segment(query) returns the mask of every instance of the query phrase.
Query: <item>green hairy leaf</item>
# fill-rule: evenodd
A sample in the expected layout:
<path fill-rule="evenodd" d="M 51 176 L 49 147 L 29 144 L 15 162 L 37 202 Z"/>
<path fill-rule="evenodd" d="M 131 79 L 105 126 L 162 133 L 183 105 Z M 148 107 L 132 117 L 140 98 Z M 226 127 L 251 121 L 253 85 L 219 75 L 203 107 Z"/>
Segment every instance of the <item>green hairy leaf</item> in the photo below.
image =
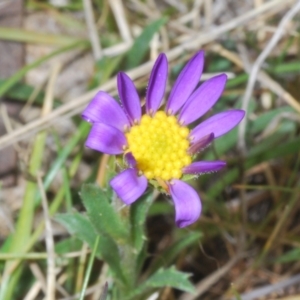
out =
<path fill-rule="evenodd" d="M 65 227 L 71 235 L 74 235 L 79 239 L 85 242 L 89 245 L 90 248 L 92 248 L 95 242 L 96 238 L 96 233 L 92 225 L 88 219 L 83 215 L 76 212 L 74 213 L 59 214 L 55 216 L 55 219 Z M 100 250 L 97 254 L 100 256 Z"/>
<path fill-rule="evenodd" d="M 122 222 L 120 216 L 116 212 L 110 203 L 107 197 L 105 192 L 97 186 L 92 184 L 85 184 L 82 188 L 81 195 L 83 202 L 88 214 L 88 216 L 97 232 L 101 235 L 104 235 L 112 238 L 118 243 L 124 244 L 128 239 L 129 234 L 129 230 L 127 226 Z"/>

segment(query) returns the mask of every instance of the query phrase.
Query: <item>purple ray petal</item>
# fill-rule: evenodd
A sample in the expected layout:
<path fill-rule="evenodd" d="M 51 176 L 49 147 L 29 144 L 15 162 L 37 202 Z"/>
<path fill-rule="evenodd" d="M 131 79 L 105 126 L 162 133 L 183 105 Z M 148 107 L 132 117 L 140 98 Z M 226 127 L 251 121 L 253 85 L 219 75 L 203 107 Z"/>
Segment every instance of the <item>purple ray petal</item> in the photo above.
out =
<path fill-rule="evenodd" d="M 197 193 L 191 186 L 180 180 L 174 179 L 169 185 L 170 192 L 175 205 L 176 223 L 178 227 L 182 228 L 190 225 L 195 222 L 199 218 L 201 211 L 202 206 L 201 201 Z"/>
<path fill-rule="evenodd" d="M 126 162 L 130 168 L 135 168 L 137 164 L 136 160 L 131 152 L 129 152 L 125 154 L 125 158 Z"/>
<path fill-rule="evenodd" d="M 167 79 L 168 73 L 168 63 L 166 55 L 163 53 L 158 56 L 158 57 L 153 68 L 150 76 L 148 88 L 146 96 L 146 110 L 148 114 L 154 115 L 158 108 L 159 108 L 163 98 L 166 86 Z"/>
<path fill-rule="evenodd" d="M 188 166 L 184 167 L 182 171 L 183 171 L 184 174 L 203 174 L 205 173 L 218 171 L 222 169 L 222 168 L 226 166 L 226 162 L 222 161 L 197 161 L 199 162 L 194 162 L 192 163 Z"/>
<path fill-rule="evenodd" d="M 109 154 L 119 154 L 123 152 L 123 147 L 127 145 L 127 141 L 125 135 L 119 130 L 114 127 L 101 123 L 94 123 L 91 129 L 88 137 L 85 144 L 88 147 L 101 152 Z"/>
<path fill-rule="evenodd" d="M 177 112 L 182 106 L 186 101 L 193 91 L 198 83 L 203 70 L 204 60 L 204 52 L 202 51 L 197 52 L 192 58 L 186 65 L 179 75 L 171 91 L 166 107 L 167 112 L 171 111 L 171 114 L 176 114 Z"/>
<path fill-rule="evenodd" d="M 195 143 L 190 146 L 188 150 L 188 153 L 191 155 L 197 154 L 197 153 L 206 147 L 212 142 L 214 138 L 214 134 L 212 133 L 205 136 L 199 140 Z"/>
<path fill-rule="evenodd" d="M 141 106 L 139 97 L 136 89 L 133 82 L 132 81 L 125 73 L 121 72 L 119 72 L 117 78 L 117 83 L 119 95 L 125 111 L 127 115 L 130 120 L 131 124 L 135 124 L 135 121 L 139 121 L 141 117 Z"/>
<path fill-rule="evenodd" d="M 138 176 L 136 169 L 129 168 L 125 170 L 119 174 L 110 181 L 110 184 L 118 196 L 125 204 L 129 205 L 135 201 L 143 194 L 147 187 L 147 180 L 145 176 Z"/>
<path fill-rule="evenodd" d="M 219 113 L 211 117 L 200 124 L 191 131 L 190 136 L 192 139 L 192 143 L 194 144 L 205 136 L 211 133 L 214 133 L 214 137 L 217 138 L 223 135 L 234 128 L 243 118 L 246 112 L 242 110 L 230 110 L 223 112 Z"/>
<path fill-rule="evenodd" d="M 88 105 L 85 109 L 82 114 L 82 118 L 87 121 L 94 123 L 94 122 L 101 123 L 112 126 L 119 129 L 119 130 L 123 131 L 125 126 L 130 126 L 129 121 L 124 112 L 120 106 L 115 99 L 108 94 L 104 92 L 100 91 L 96 95 Z"/>
<path fill-rule="evenodd" d="M 188 125 L 202 116 L 215 104 L 221 95 L 224 89 L 227 80 L 227 76 L 225 74 L 221 74 L 210 79 L 205 82 L 190 96 L 185 104 L 182 109 L 179 116 L 179 121 L 181 124 Z"/>

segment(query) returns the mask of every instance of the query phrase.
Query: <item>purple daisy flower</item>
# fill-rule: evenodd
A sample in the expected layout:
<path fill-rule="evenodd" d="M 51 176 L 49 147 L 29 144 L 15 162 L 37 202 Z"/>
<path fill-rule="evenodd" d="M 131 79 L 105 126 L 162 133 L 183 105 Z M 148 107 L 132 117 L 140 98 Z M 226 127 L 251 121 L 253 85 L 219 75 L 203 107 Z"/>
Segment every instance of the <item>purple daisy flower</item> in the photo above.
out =
<path fill-rule="evenodd" d="M 161 106 L 165 91 L 168 73 L 168 62 L 165 54 L 160 54 L 155 63 L 151 73 L 146 96 L 145 114 L 143 114 L 138 94 L 132 80 L 123 72 L 118 73 L 117 84 L 122 107 L 109 94 L 100 91 L 89 104 L 82 114 L 83 119 L 92 123 L 92 127 L 85 146 L 101 152 L 114 155 L 123 154 L 128 167 L 111 180 L 110 184 L 120 199 L 128 205 L 137 200 L 146 190 L 148 182 L 156 181 L 172 198 L 175 206 L 176 220 L 177 226 L 184 227 L 193 223 L 199 218 L 201 211 L 201 201 L 196 191 L 189 185 L 180 179 L 185 174 L 200 174 L 219 170 L 225 166 L 225 161 L 204 161 L 192 162 L 194 155 L 208 145 L 214 139 L 223 135 L 232 129 L 241 121 L 245 114 L 243 110 L 231 110 L 216 114 L 203 122 L 191 130 L 187 126 L 201 117 L 214 105 L 223 92 L 227 78 L 225 74 L 218 75 L 206 81 L 195 90 L 203 70 L 204 60 L 204 52 L 200 51 L 194 55 L 181 72 L 172 89 L 164 110 L 158 110 Z"/>

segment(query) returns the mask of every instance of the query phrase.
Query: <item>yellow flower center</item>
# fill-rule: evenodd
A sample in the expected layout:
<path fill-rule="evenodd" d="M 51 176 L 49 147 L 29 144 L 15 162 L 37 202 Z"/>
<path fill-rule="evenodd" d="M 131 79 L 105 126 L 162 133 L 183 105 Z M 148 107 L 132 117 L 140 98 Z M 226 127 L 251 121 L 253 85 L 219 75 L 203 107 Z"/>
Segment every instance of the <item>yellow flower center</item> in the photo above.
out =
<path fill-rule="evenodd" d="M 189 128 L 179 125 L 175 116 L 168 116 L 164 111 L 158 111 L 153 118 L 148 115 L 142 115 L 140 124 L 131 127 L 130 132 L 126 133 L 128 144 L 127 152 L 132 152 L 133 155 L 137 162 L 137 167 L 148 179 L 159 178 L 165 180 L 169 180 L 173 178 L 180 178 L 182 175 L 182 168 L 190 164 L 192 159 L 190 155 L 187 152 L 189 145 L 188 134 L 189 136 Z"/>

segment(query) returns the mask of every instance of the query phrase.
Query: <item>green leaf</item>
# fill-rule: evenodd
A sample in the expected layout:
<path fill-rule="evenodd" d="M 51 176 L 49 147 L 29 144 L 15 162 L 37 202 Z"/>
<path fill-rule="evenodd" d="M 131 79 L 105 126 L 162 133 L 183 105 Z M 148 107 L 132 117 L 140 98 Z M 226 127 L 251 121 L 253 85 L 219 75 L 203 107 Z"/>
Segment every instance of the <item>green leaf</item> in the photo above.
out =
<path fill-rule="evenodd" d="M 282 263 L 286 263 L 291 262 L 300 261 L 300 248 L 297 248 L 290 251 L 289 251 L 281 256 L 277 259 L 276 258 L 276 262 Z"/>
<path fill-rule="evenodd" d="M 77 238 L 73 236 L 70 237 L 65 239 L 55 244 L 55 253 L 58 254 L 63 254 L 71 252 L 80 251 L 80 250 L 82 246 L 83 242 Z"/>
<path fill-rule="evenodd" d="M 181 251 L 192 245 L 198 241 L 202 236 L 202 234 L 198 232 L 191 232 L 186 236 L 176 242 L 171 246 L 164 251 L 154 262 L 150 268 L 150 273 L 152 273 L 156 271 L 163 264 L 165 267 L 172 263 L 175 258 L 179 255 Z"/>
<path fill-rule="evenodd" d="M 73 236 L 70 237 L 65 239 L 61 241 L 55 245 L 55 253 L 58 254 L 58 255 L 56 259 L 56 266 L 59 267 L 64 267 L 69 264 L 68 270 L 68 274 L 70 271 L 70 267 L 71 269 L 73 265 L 74 267 L 74 260 L 70 260 L 68 257 L 58 256 L 61 255 L 72 252 L 79 251 L 82 249 L 83 241 Z M 72 272 L 71 277 L 75 274 Z"/>
<path fill-rule="evenodd" d="M 65 227 L 71 235 L 74 235 L 79 239 L 85 242 L 89 245 L 90 248 L 92 248 L 95 242 L 97 236 L 95 231 L 92 225 L 88 219 L 83 215 L 76 212 L 74 213 L 59 214 L 55 216 L 55 219 Z M 100 249 L 97 254 L 101 257 Z"/>
<path fill-rule="evenodd" d="M 81 196 L 89 217 L 91 221 L 97 232 L 101 235 L 105 235 L 110 237 L 118 243 L 124 244 L 128 242 L 129 231 L 128 227 L 122 222 L 120 217 L 109 202 L 105 192 L 97 186 L 92 184 L 84 184 L 81 191 Z"/>
<path fill-rule="evenodd" d="M 134 43 L 132 47 L 128 52 L 125 58 L 125 68 L 126 70 L 139 66 L 146 54 L 148 50 L 149 46 L 149 44 L 155 33 L 159 30 L 162 25 L 166 23 L 168 19 L 164 17 L 153 22 L 144 28 L 143 32 L 136 38 Z"/>
<path fill-rule="evenodd" d="M 77 213 L 68 213 L 66 214 L 62 214 L 56 215 L 56 220 L 66 227 L 70 234 L 75 236 L 79 239 L 87 243 L 91 249 L 93 249 L 97 236 L 95 230 L 90 222 L 86 217 L 81 214 Z M 124 283 L 125 281 L 123 273 L 120 265 L 120 261 L 121 261 L 118 248 L 115 242 L 111 238 L 101 235 L 96 254 L 98 257 L 103 259 L 110 267 L 116 278 L 117 279 Z"/>
<path fill-rule="evenodd" d="M 138 296 L 148 293 L 158 288 L 171 287 L 187 292 L 194 293 L 195 289 L 188 279 L 190 275 L 176 270 L 174 266 L 168 269 L 161 269 L 153 275 L 145 282 L 135 289 L 125 300 L 134 299 Z"/>
<path fill-rule="evenodd" d="M 194 291 L 194 287 L 190 282 L 188 279 L 190 275 L 176 270 L 174 266 L 168 269 L 160 269 L 159 271 L 149 278 L 145 284 L 145 286 L 158 288 L 167 286 L 172 287 L 178 289 L 182 291 L 193 293 Z"/>
<path fill-rule="evenodd" d="M 140 252 L 143 246 L 146 239 L 145 232 L 145 222 L 147 215 L 149 209 L 154 200 L 153 193 L 148 193 L 140 199 L 130 206 L 130 211 L 131 233 L 134 247 L 138 253 Z"/>
<path fill-rule="evenodd" d="M 300 62 L 296 60 L 292 62 L 285 62 L 281 64 L 279 64 L 274 67 L 269 68 L 269 71 L 273 73 L 279 73 L 277 74 L 288 73 L 297 72 L 298 74 L 300 67 Z"/>
<path fill-rule="evenodd" d="M 248 74 L 243 73 L 241 74 L 236 76 L 235 78 L 229 79 L 228 80 L 226 84 L 226 89 L 233 88 L 243 84 L 248 80 L 249 76 Z"/>
<path fill-rule="evenodd" d="M 118 247 L 116 243 L 109 237 L 101 236 L 99 244 L 100 251 L 102 255 L 104 261 L 109 265 L 116 277 L 118 279 L 122 282 L 125 283 L 126 281 L 120 264 L 121 260 Z"/>

